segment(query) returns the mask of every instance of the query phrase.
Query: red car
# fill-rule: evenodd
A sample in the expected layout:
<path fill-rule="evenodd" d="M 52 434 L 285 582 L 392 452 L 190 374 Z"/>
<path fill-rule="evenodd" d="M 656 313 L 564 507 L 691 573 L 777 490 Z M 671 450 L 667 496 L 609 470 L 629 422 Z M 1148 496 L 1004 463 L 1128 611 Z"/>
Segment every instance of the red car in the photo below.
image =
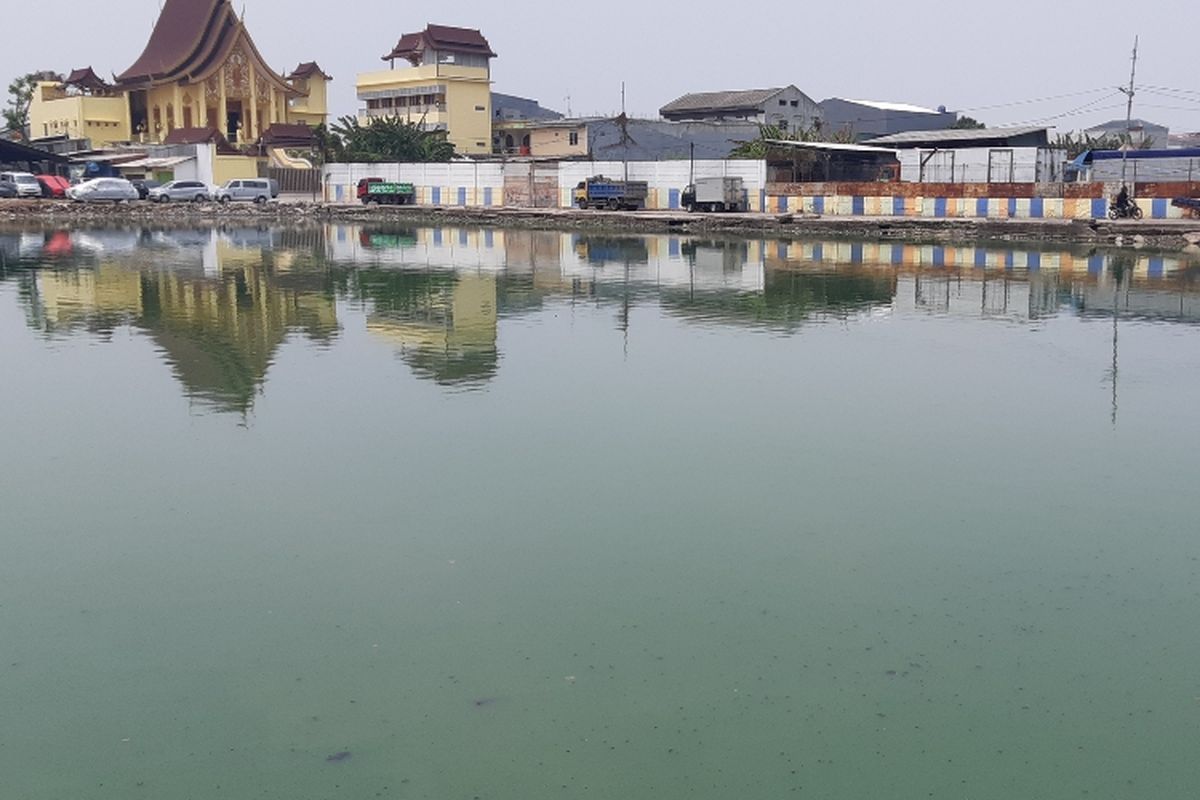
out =
<path fill-rule="evenodd" d="M 37 175 L 36 177 L 42 189 L 42 198 L 66 198 L 66 190 L 70 187 L 70 183 L 68 179 L 59 176 L 49 175 Z"/>

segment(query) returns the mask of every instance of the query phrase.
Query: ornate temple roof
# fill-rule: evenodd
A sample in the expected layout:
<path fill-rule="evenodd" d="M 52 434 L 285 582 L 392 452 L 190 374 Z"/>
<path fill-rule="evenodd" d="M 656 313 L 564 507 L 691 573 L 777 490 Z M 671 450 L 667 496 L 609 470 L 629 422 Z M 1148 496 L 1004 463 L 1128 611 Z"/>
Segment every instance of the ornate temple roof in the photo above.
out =
<path fill-rule="evenodd" d="M 69 86 L 73 86 L 90 91 L 109 91 L 112 87 L 95 73 L 91 66 L 80 69 L 75 69 L 63 80 L 63 84 Z"/>
<path fill-rule="evenodd" d="M 315 61 L 300 63 L 287 77 L 289 80 L 298 79 L 306 79 L 315 75 L 322 77 L 327 80 L 333 80 L 332 76 L 325 73 Z"/>
<path fill-rule="evenodd" d="M 180 81 L 188 83 L 199 82 L 220 68 L 240 41 L 245 43 L 248 56 L 255 60 L 256 70 L 281 90 L 291 92 L 292 88 L 265 63 L 229 0 L 166 0 L 162 11 L 144 51 L 134 64 L 116 78 L 118 86 L 125 89 L 145 88 Z"/>
<path fill-rule="evenodd" d="M 423 32 L 404 34 L 391 53 L 382 57 L 382 60 L 406 59 L 415 62 L 419 58 L 424 47 L 437 50 L 480 55 L 490 58 L 497 56 L 486 39 L 479 30 L 429 24 Z"/>

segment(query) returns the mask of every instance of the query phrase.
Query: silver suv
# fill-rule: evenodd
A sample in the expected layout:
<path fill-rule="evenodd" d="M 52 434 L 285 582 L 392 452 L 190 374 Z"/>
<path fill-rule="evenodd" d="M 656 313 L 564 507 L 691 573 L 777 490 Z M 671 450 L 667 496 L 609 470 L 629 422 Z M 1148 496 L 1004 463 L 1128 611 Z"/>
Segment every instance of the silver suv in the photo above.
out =
<path fill-rule="evenodd" d="M 176 201 L 197 202 L 209 200 L 211 195 L 210 187 L 201 181 L 176 180 L 150 190 L 148 196 L 151 201 L 164 202 Z"/>
<path fill-rule="evenodd" d="M 273 195 L 270 181 L 266 179 L 237 179 L 226 182 L 215 194 L 215 199 L 222 203 L 233 201 L 245 201 L 259 203 L 265 203 L 272 199 Z"/>

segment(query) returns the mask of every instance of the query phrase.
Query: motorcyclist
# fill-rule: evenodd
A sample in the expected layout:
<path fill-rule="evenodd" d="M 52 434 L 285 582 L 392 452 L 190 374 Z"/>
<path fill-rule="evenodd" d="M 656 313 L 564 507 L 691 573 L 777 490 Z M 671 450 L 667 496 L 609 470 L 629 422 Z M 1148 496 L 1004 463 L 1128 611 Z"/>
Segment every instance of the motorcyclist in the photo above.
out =
<path fill-rule="evenodd" d="M 1126 216 L 1129 209 L 1129 194 L 1127 186 L 1123 184 L 1120 189 L 1116 197 L 1115 204 L 1116 208 L 1121 212 L 1121 216 Z"/>

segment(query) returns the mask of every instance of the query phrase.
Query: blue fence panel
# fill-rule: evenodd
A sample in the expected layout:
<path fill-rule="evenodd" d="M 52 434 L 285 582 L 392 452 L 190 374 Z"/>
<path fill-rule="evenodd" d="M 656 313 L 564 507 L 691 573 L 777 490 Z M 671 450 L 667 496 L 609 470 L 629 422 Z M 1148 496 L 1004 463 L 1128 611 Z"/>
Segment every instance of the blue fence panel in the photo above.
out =
<path fill-rule="evenodd" d="M 986 198 L 978 198 L 976 202 L 976 216 L 982 218 L 987 218 L 989 211 L 989 200 Z"/>
<path fill-rule="evenodd" d="M 1040 219 L 1044 217 L 1044 198 L 1033 198 L 1031 201 L 1031 210 L 1030 212 L 1031 218 Z"/>
<path fill-rule="evenodd" d="M 905 216 L 905 197 L 893 197 L 892 211 L 893 215 L 901 217 Z"/>
<path fill-rule="evenodd" d="M 432 190 L 432 204 L 437 205 L 441 204 L 441 191 L 440 187 L 434 187 Z"/>
<path fill-rule="evenodd" d="M 859 216 L 865 215 L 865 198 L 863 197 L 856 196 L 852 198 L 852 214 Z"/>
<path fill-rule="evenodd" d="M 467 206 L 467 191 L 466 187 L 458 187 L 458 205 L 463 206 Z"/>
<path fill-rule="evenodd" d="M 1100 219 L 1107 216 L 1107 200 L 1102 198 L 1097 199 L 1092 199 L 1091 208 L 1091 215 L 1093 218 Z"/>
<path fill-rule="evenodd" d="M 668 208 L 673 210 L 680 208 L 680 191 L 677 189 L 670 189 L 668 196 Z"/>

